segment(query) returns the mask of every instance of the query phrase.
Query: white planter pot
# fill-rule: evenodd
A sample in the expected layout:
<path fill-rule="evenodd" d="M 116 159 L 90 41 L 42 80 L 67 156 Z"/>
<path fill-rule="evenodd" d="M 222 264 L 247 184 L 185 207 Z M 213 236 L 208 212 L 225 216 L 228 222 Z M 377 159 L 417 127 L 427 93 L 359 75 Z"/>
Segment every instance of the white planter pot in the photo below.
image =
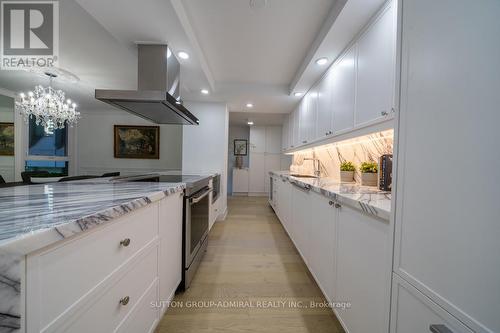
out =
<path fill-rule="evenodd" d="M 376 173 L 361 173 L 361 185 L 366 186 L 377 186 L 378 182 L 378 174 Z"/>
<path fill-rule="evenodd" d="M 340 176 L 341 182 L 353 182 L 354 180 L 354 171 L 340 171 Z"/>

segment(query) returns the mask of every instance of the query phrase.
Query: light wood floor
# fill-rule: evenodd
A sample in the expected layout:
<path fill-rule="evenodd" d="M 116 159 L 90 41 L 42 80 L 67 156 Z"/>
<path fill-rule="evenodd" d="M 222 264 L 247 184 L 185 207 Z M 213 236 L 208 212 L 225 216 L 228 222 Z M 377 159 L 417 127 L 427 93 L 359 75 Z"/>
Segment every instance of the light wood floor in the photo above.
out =
<path fill-rule="evenodd" d="M 267 202 L 267 198 L 247 197 L 233 197 L 228 199 L 229 213 L 225 222 L 216 222 L 210 233 L 208 250 L 189 289 L 185 293 L 176 295 L 174 300 L 184 307 L 171 307 L 161 321 L 156 332 L 161 333 L 174 332 L 178 333 L 191 332 L 284 332 L 289 333 L 302 332 L 344 332 L 332 311 L 327 308 L 306 308 L 312 301 L 321 302 L 325 300 L 293 244 Z M 200 305 L 208 305 L 211 301 L 220 306 L 198 307 L 192 305 L 201 300 Z M 238 307 L 238 301 L 244 305 Z M 302 309 L 298 306 L 302 302 Z"/>

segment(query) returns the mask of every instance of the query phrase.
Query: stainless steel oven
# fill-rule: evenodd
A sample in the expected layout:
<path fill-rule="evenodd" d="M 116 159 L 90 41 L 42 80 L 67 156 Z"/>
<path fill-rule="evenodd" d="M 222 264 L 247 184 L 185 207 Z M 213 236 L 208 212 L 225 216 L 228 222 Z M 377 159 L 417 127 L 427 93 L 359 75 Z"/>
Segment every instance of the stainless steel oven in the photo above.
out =
<path fill-rule="evenodd" d="M 211 188 L 206 186 L 195 193 L 185 196 L 184 207 L 184 226 L 185 230 L 184 235 L 184 273 L 182 286 L 183 290 L 188 288 L 192 280 L 202 258 L 207 246 L 207 239 L 209 228 L 209 219 L 210 197 Z"/>

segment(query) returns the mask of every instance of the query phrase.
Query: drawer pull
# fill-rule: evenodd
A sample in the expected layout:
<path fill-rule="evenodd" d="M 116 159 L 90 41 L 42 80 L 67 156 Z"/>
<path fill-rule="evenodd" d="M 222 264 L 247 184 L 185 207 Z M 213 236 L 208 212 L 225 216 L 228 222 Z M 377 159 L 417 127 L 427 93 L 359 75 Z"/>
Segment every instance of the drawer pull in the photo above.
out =
<path fill-rule="evenodd" d="M 121 242 L 120 240 L 120 245 L 124 247 L 128 247 L 130 245 L 130 241 L 131 242 L 129 238 L 127 238 L 123 239 Z"/>
<path fill-rule="evenodd" d="M 342 207 L 339 203 L 335 203 L 334 207 L 337 208 L 341 208 Z"/>
<path fill-rule="evenodd" d="M 431 332 L 436 333 L 454 333 L 445 325 L 440 324 L 438 325 L 429 325 L 431 326 L 429 328 Z"/>
<path fill-rule="evenodd" d="M 334 201 L 329 201 L 329 205 L 332 206 L 334 205 Z"/>
<path fill-rule="evenodd" d="M 129 296 L 127 296 L 123 297 L 122 299 L 120 299 L 119 303 L 124 306 L 125 306 L 129 303 L 130 299 Z"/>

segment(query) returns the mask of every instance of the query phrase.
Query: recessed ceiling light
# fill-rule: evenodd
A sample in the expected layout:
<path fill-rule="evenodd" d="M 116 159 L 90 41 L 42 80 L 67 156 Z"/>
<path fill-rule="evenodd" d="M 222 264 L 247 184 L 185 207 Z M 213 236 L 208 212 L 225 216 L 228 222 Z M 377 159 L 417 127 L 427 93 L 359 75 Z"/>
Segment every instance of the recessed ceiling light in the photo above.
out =
<path fill-rule="evenodd" d="M 254 125 L 254 122 L 253 121 L 249 121 L 248 120 L 247 125 L 252 126 L 250 125 Z"/>
<path fill-rule="evenodd" d="M 317 59 L 316 62 L 317 65 L 324 65 L 328 63 L 328 58 L 324 57 Z"/>
<path fill-rule="evenodd" d="M 179 51 L 177 55 L 180 56 L 178 57 L 185 60 L 190 58 L 188 57 L 190 57 L 188 53 L 183 51 Z"/>
<path fill-rule="evenodd" d="M 246 106 L 248 108 L 253 108 L 254 105 L 251 103 L 247 103 Z"/>
<path fill-rule="evenodd" d="M 303 95 L 303 93 L 301 92 L 295 92 L 294 95 L 295 97 L 299 97 Z"/>
<path fill-rule="evenodd" d="M 206 89 L 202 89 L 201 92 L 202 94 L 207 95 L 209 94 L 209 91 Z"/>

